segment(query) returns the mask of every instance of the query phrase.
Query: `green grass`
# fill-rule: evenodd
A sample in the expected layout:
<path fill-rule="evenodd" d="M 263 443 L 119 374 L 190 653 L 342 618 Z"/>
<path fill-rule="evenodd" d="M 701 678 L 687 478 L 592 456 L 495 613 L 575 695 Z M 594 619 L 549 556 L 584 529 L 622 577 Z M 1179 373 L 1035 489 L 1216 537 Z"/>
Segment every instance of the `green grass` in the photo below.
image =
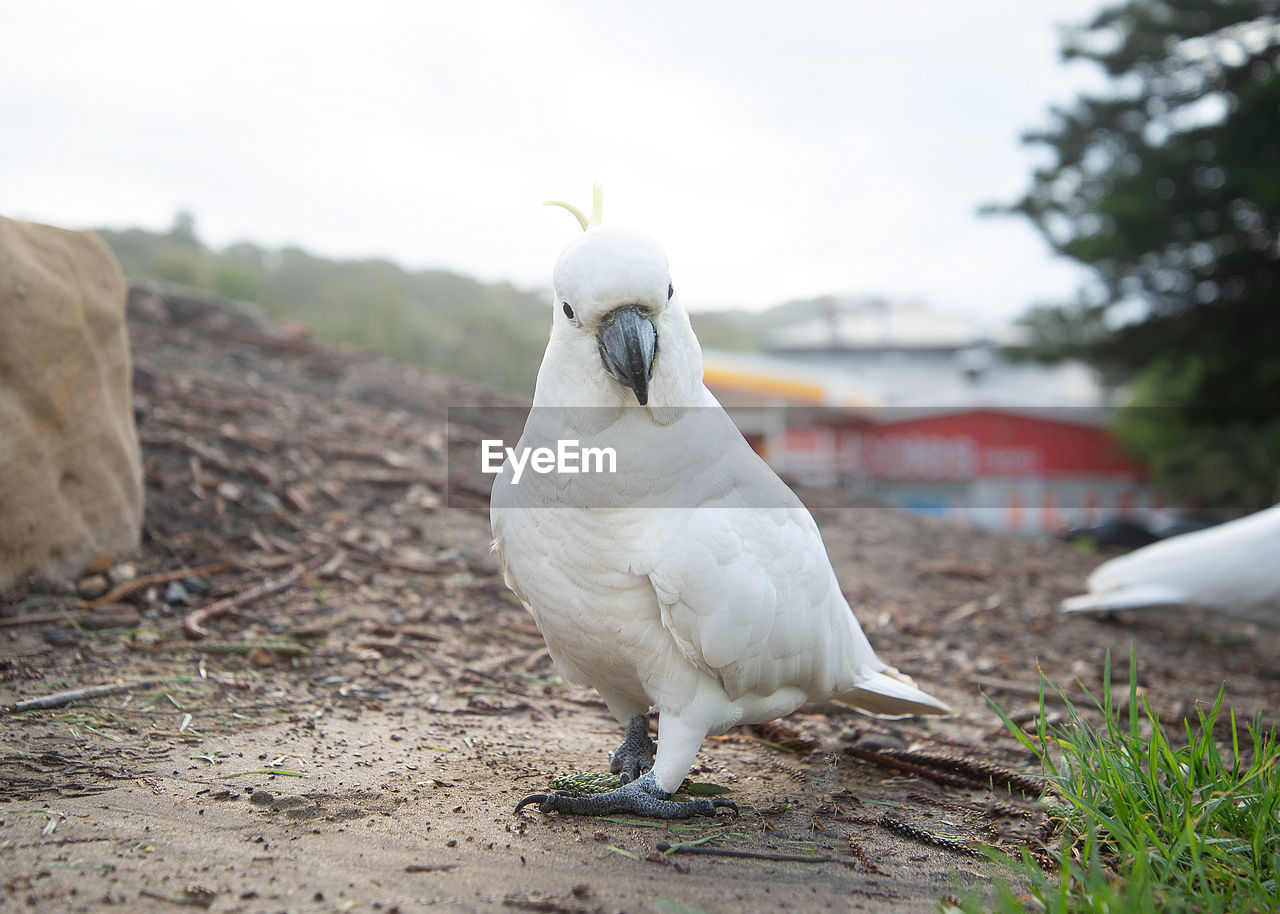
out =
<path fill-rule="evenodd" d="M 1223 691 L 1208 711 L 1197 709 L 1197 723 L 1185 722 L 1180 731 L 1166 729 L 1137 688 L 1136 661 L 1130 651 L 1128 707 L 1117 708 L 1111 688 L 1109 655 L 1104 668 L 1101 701 L 1085 691 L 1104 720 L 1098 728 L 1068 701 L 1066 721 L 1047 728 L 1042 687 L 1039 722 L 1034 736 L 1027 735 L 992 703 L 1010 731 L 1040 759 L 1055 789 L 1045 802 L 1061 820 L 1058 849 L 1060 872 L 1047 875 L 1028 855 L 1011 863 L 1016 876 L 998 883 L 996 897 L 985 901 L 970 894 L 959 903 L 963 910 L 1078 912 L 1239 912 L 1280 910 L 1280 753 L 1274 728 L 1265 732 L 1257 720 L 1240 731 L 1233 711 L 1223 721 Z"/>

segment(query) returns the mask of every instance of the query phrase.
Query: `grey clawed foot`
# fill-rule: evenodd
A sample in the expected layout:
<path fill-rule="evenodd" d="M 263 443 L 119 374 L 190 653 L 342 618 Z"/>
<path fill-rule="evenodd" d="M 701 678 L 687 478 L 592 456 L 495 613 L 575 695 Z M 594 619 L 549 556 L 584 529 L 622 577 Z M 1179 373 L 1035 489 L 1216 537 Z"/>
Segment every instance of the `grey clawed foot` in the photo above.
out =
<path fill-rule="evenodd" d="M 584 795 L 568 791 L 557 791 L 547 794 L 533 794 L 523 799 L 515 809 L 517 813 L 527 805 L 536 804 L 541 812 L 580 815 L 601 815 L 624 813 L 664 819 L 682 819 L 697 816 L 715 816 L 720 809 L 727 809 L 736 815 L 738 810 L 732 801 L 723 798 L 699 799 L 691 801 L 672 801 L 671 795 L 658 786 L 652 772 L 605 794 Z"/>
<path fill-rule="evenodd" d="M 623 742 L 610 757 L 610 772 L 619 775 L 620 783 L 625 784 L 638 780 L 642 774 L 652 768 L 657 746 L 648 734 L 648 718 L 644 715 L 635 715 L 628 724 Z"/>

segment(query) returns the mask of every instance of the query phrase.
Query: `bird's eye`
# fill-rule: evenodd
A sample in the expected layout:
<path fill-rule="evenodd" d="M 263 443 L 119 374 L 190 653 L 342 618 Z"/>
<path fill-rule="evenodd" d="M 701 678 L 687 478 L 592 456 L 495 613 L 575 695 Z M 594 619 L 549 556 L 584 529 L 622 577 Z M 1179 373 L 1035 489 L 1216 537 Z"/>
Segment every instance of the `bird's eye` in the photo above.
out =
<path fill-rule="evenodd" d="M 563 311 L 567 318 L 573 321 L 574 317 L 574 311 L 566 301 L 562 305 Z"/>
<path fill-rule="evenodd" d="M 669 283 L 668 292 L 668 301 L 670 301 L 673 296 L 674 292 L 673 284 Z"/>

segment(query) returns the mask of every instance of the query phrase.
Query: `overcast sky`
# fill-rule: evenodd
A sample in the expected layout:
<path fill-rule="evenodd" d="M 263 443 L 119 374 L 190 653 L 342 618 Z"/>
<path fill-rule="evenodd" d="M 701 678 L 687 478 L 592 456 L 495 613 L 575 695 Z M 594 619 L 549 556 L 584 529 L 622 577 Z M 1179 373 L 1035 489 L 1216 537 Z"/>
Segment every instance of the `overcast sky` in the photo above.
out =
<path fill-rule="evenodd" d="M 605 186 L 605 221 L 645 228 L 665 246 L 686 307 L 766 306 L 786 299 L 828 293 L 880 295 L 977 315 L 1013 317 L 1034 302 L 1067 299 L 1088 274 L 1050 252 L 1025 219 L 977 217 L 981 203 L 1016 199 L 1045 153 L 1019 144 L 1020 132 L 1046 124 L 1048 108 L 1104 83 L 1088 65 L 1059 62 L 1057 25 L 1084 22 L 1102 6 L 1101 0 L 939 0 L 848 2 L 371 2 L 340 5 L 259 1 L 209 4 L 16 0 L 6 5 L 0 30 L 0 215 L 65 225 L 167 228 L 179 207 L 194 212 L 200 237 L 215 247 L 246 238 L 268 246 L 295 244 L 331 258 L 383 256 L 411 268 L 441 267 L 530 287 L 547 287 L 556 254 L 580 229 L 567 213 L 539 205 L 555 197 L 589 208 L 592 181 Z"/>

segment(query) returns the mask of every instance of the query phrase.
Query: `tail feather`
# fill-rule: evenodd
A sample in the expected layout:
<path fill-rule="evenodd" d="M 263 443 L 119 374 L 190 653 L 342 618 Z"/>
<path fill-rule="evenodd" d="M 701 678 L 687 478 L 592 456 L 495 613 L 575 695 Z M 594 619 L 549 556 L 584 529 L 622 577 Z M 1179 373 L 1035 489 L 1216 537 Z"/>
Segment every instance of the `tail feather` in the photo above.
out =
<path fill-rule="evenodd" d="M 916 687 L 910 677 L 891 667 L 887 667 L 861 681 L 858 688 L 838 696 L 834 699 L 873 716 L 888 718 L 897 718 L 920 715 L 925 716 L 953 715 L 953 709 L 945 703 Z"/>
<path fill-rule="evenodd" d="M 1093 592 L 1071 597 L 1062 601 L 1061 608 L 1062 612 L 1099 612 L 1150 607 L 1175 606 L 1185 603 L 1185 595 L 1170 587 L 1158 584 L 1141 584 L 1125 586 L 1107 591 Z"/>

